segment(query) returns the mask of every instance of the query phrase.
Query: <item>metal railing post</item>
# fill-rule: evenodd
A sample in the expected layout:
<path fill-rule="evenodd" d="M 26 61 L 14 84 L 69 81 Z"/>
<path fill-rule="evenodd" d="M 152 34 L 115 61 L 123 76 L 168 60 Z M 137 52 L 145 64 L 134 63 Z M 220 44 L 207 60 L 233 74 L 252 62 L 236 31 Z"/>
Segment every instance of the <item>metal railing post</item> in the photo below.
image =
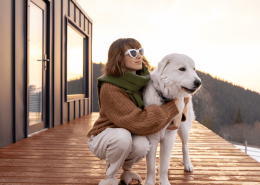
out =
<path fill-rule="evenodd" d="M 245 153 L 247 153 L 247 141 L 245 141 Z"/>

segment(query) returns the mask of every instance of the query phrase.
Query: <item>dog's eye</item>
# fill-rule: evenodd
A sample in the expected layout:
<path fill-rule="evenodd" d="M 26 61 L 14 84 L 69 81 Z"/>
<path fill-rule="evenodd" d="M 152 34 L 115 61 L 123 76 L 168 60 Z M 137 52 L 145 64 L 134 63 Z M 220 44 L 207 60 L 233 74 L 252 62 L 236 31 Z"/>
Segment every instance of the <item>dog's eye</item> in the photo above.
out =
<path fill-rule="evenodd" d="M 186 69 L 182 67 L 183 68 L 178 69 L 181 71 L 186 71 Z"/>

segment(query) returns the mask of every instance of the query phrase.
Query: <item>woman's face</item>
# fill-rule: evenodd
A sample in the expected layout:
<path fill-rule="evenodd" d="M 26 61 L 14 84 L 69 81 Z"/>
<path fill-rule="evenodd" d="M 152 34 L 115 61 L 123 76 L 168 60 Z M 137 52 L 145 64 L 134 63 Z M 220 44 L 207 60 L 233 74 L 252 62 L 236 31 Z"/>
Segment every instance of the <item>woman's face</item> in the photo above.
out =
<path fill-rule="evenodd" d="M 128 71 L 129 71 L 134 74 L 136 74 L 137 69 L 138 70 L 141 70 L 142 68 L 143 55 L 142 57 L 138 51 L 137 57 L 136 58 L 132 58 L 129 54 L 125 55 L 124 56 L 123 60 L 126 68 L 127 70 Z M 129 48 L 127 49 L 131 49 L 133 48 Z"/>

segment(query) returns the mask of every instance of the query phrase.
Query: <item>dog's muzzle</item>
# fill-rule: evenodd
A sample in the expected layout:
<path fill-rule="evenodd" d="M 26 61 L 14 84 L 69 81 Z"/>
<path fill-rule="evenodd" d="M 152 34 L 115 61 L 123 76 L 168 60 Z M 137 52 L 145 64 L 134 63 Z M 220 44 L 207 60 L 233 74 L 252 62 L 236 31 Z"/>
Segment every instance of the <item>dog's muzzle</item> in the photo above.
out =
<path fill-rule="evenodd" d="M 196 79 L 194 82 L 194 86 L 196 89 L 200 87 L 202 83 L 201 82 L 201 81 Z"/>
<path fill-rule="evenodd" d="M 189 93 L 194 93 L 201 85 L 202 84 L 201 81 L 196 79 L 193 84 L 193 88 L 192 89 L 186 88 L 188 87 L 181 86 L 182 89 Z"/>

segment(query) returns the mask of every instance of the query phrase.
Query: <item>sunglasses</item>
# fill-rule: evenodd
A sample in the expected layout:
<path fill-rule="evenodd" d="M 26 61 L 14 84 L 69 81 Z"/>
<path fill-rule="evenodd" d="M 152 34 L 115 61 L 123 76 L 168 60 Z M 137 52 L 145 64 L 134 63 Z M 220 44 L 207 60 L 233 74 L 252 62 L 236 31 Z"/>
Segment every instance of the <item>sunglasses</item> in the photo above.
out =
<path fill-rule="evenodd" d="M 125 55 L 129 54 L 132 58 L 136 58 L 139 51 L 139 54 L 142 56 L 144 56 L 144 48 L 139 48 L 138 50 L 134 49 L 128 49 L 125 53 Z"/>

